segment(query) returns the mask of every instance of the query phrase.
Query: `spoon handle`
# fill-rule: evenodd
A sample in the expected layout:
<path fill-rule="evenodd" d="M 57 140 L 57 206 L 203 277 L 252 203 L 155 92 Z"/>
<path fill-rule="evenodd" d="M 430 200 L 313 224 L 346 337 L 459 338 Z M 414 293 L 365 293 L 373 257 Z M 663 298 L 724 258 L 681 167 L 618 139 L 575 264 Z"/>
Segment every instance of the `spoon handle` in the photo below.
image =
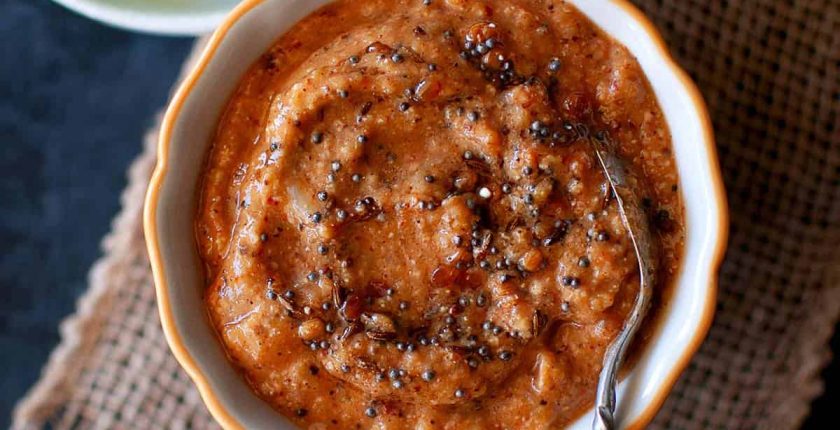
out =
<path fill-rule="evenodd" d="M 596 430 L 611 430 L 615 428 L 616 391 L 617 375 L 629 345 L 644 319 L 650 304 L 654 282 L 655 268 L 647 219 L 634 192 L 628 183 L 628 174 L 622 162 L 608 142 L 600 142 L 591 140 L 593 149 L 613 192 L 622 221 L 626 229 L 638 261 L 639 271 L 639 291 L 633 307 L 622 329 L 607 349 L 605 353 L 596 396 L 595 411 L 592 428 Z"/>

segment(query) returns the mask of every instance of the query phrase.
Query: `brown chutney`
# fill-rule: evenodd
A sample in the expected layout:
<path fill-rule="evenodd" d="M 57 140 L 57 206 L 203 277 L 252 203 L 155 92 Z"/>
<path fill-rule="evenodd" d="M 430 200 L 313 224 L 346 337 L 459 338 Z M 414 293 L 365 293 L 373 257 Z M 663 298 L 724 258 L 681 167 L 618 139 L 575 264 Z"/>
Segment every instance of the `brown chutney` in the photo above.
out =
<path fill-rule="evenodd" d="M 592 403 L 604 351 L 621 327 L 639 287 L 635 256 L 588 139 L 610 140 L 628 164 L 652 224 L 660 270 L 654 313 L 679 268 L 685 224 L 667 125 L 636 59 L 566 2 L 541 0 L 339 0 L 311 14 L 292 28 L 246 73 L 222 116 L 206 166 L 195 228 L 207 276 L 206 302 L 211 320 L 230 358 L 260 397 L 299 425 L 326 428 L 440 429 L 459 428 L 537 429 L 567 425 Z"/>

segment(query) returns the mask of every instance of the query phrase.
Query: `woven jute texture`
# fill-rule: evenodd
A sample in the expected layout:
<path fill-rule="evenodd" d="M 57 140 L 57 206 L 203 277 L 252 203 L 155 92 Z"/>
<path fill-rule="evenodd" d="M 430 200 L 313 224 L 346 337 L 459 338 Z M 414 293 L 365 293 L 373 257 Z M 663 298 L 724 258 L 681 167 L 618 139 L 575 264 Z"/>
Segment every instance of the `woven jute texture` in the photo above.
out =
<path fill-rule="evenodd" d="M 790 429 L 798 427 L 809 410 L 810 401 L 823 390 L 819 372 L 831 356 L 827 344 L 840 312 L 840 137 L 840 0 L 640 0 L 636 2 L 659 27 L 675 56 L 699 84 L 712 114 L 731 210 L 731 239 L 721 273 L 716 319 L 708 337 L 651 426 L 660 429 Z M 142 199 L 155 159 L 155 129 L 145 138 L 145 151 L 129 170 L 130 182 L 122 197 L 123 209 L 103 243 L 105 255 L 91 270 L 89 291 L 79 300 L 77 313 L 61 324 L 62 341 L 45 368 L 41 379 L 15 409 L 14 428 L 100 428 L 131 429 L 216 427 L 192 385 L 167 348 L 159 322 L 141 225 Z"/>

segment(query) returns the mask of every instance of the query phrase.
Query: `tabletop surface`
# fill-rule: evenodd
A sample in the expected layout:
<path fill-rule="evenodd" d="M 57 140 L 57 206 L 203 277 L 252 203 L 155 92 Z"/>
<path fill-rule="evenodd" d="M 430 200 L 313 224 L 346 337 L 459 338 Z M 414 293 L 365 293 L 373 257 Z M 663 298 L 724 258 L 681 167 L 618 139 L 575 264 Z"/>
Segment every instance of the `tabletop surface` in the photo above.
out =
<path fill-rule="evenodd" d="M 170 89 L 191 46 L 193 40 L 138 35 L 115 30 L 83 18 L 47 0 L 0 0 L 0 7 L 0 103 L 0 134 L 3 138 L 0 153 L 0 283 L 4 296 L 0 301 L 0 391 L 0 428 L 6 428 L 15 402 L 36 381 L 49 354 L 59 340 L 58 323 L 75 309 L 75 300 L 87 287 L 86 277 L 91 264 L 101 255 L 100 240 L 110 229 L 110 222 L 119 208 L 119 194 L 126 184 L 126 168 L 140 151 L 142 135 L 153 123 L 155 113 L 165 104 Z"/>
<path fill-rule="evenodd" d="M 50 352 L 59 341 L 58 323 L 75 309 L 75 300 L 87 287 L 86 277 L 91 264 L 101 255 L 100 240 L 110 229 L 110 221 L 119 209 L 119 194 L 126 184 L 125 172 L 132 159 L 140 152 L 142 136 L 152 123 L 156 112 L 165 104 L 171 86 L 191 46 L 192 39 L 145 36 L 116 30 L 82 18 L 46 0 L 5 0 L 0 3 L 0 52 L 4 60 L 0 64 L 0 134 L 3 143 L 0 158 L 0 285 L 5 295 L 0 301 L 0 403 L 0 428 L 8 427 L 11 411 L 17 399 L 36 381 Z M 840 400 L 840 372 L 837 359 L 825 373 L 829 392 L 814 403 L 814 412 L 805 427 L 816 428 Z M 840 352 L 840 336 L 834 335 L 833 349 Z"/>

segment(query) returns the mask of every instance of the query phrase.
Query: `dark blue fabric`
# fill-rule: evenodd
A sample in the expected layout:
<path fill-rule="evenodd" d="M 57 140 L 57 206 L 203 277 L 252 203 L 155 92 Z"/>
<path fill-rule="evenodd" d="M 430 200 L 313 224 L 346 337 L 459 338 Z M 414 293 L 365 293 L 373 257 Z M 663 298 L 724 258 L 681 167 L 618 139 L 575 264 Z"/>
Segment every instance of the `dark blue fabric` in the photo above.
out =
<path fill-rule="evenodd" d="M 113 29 L 85 19 L 46 0 L 0 0 L 0 295 L 0 428 L 7 428 L 13 404 L 38 377 L 43 364 L 58 340 L 58 322 L 74 310 L 76 298 L 85 290 L 88 269 L 101 253 L 99 244 L 119 206 L 119 194 L 126 184 L 125 169 L 141 149 L 141 138 L 153 120 L 155 112 L 165 104 L 171 86 L 190 47 L 192 40 L 137 35 Z"/>

